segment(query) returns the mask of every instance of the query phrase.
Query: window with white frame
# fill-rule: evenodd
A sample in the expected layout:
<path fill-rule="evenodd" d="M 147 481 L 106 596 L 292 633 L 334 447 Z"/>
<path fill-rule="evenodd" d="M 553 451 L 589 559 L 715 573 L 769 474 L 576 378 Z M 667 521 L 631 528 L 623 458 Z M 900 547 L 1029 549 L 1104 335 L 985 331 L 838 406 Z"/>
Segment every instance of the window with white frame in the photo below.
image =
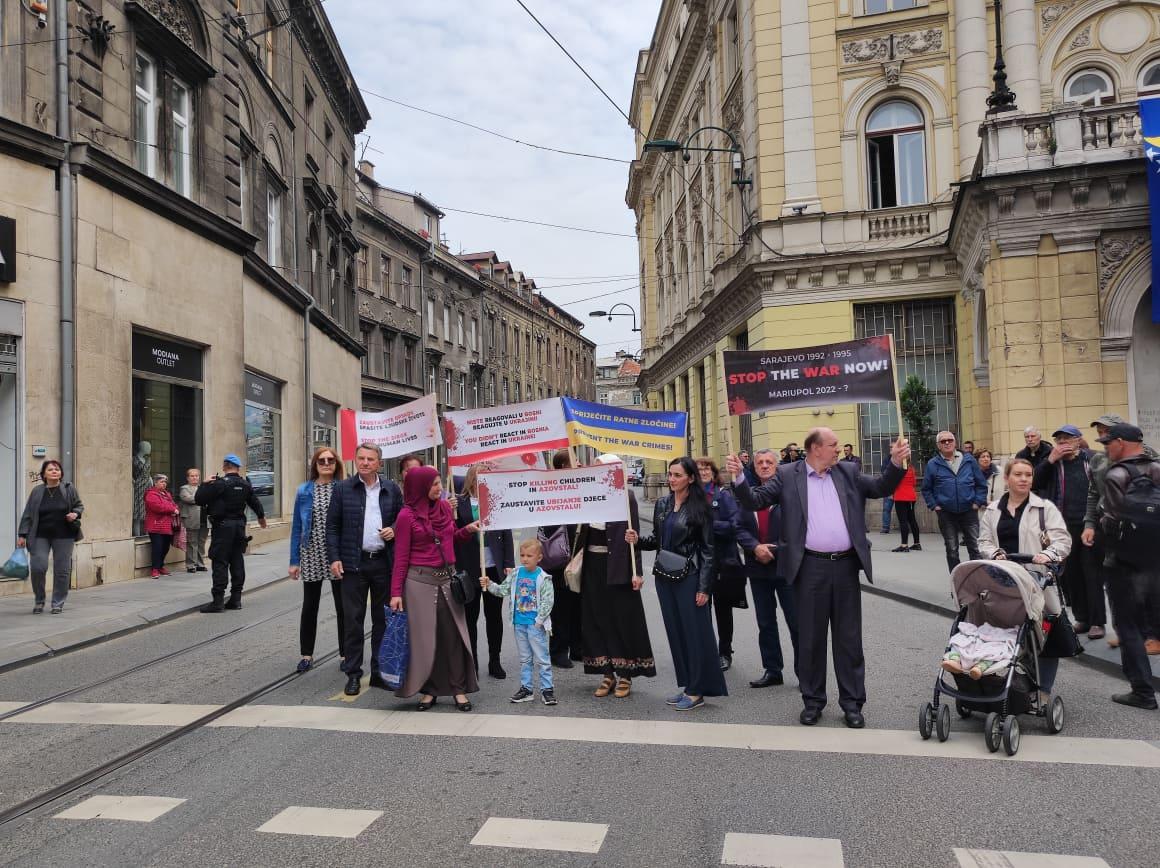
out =
<path fill-rule="evenodd" d="M 273 267 L 281 267 L 282 211 L 282 193 L 277 181 L 272 174 L 267 177 L 267 244 L 266 255 L 268 264 Z"/>
<path fill-rule="evenodd" d="M 461 347 L 465 345 L 465 318 L 463 312 L 458 312 L 456 324 L 457 328 L 457 344 Z"/>
<path fill-rule="evenodd" d="M 437 389 L 437 383 L 436 376 L 437 378 L 436 366 L 430 365 L 428 368 L 428 392 L 431 394 L 435 394 Z"/>
<path fill-rule="evenodd" d="M 877 107 L 866 122 L 866 134 L 870 208 L 876 209 L 918 204 L 926 201 L 926 166 L 925 127 L 922 113 L 911 103 L 901 100 L 891 100 Z"/>
<path fill-rule="evenodd" d="M 470 342 L 469 346 L 472 351 L 478 351 L 478 344 L 479 324 L 478 319 L 472 317 L 470 325 Z"/>
<path fill-rule="evenodd" d="M 914 8 L 923 4 L 918 0 L 864 0 L 864 14 L 876 14 L 904 9 Z"/>
<path fill-rule="evenodd" d="M 460 373 L 458 378 L 459 394 L 459 407 L 462 409 L 467 408 L 467 393 L 466 374 Z"/>
<path fill-rule="evenodd" d="M 380 254 L 380 296 L 385 298 L 391 297 L 391 261 L 390 257 L 384 254 Z"/>
<path fill-rule="evenodd" d="M 443 339 L 447 342 L 451 342 L 452 337 L 451 328 L 451 307 L 448 305 L 444 305 L 443 310 L 443 318 L 442 322 L 443 332 Z"/>
<path fill-rule="evenodd" d="M 191 89 L 184 82 L 173 78 L 171 86 L 171 103 L 170 107 L 171 129 L 171 140 L 170 144 L 173 188 L 182 195 L 190 197 L 192 189 L 191 177 L 192 173 L 193 146 L 192 125 L 193 102 Z"/>
<path fill-rule="evenodd" d="M 1138 80 L 1138 96 L 1152 96 L 1160 94 L 1160 59 L 1154 59 L 1144 66 Z"/>
<path fill-rule="evenodd" d="M 435 302 L 432 298 L 427 298 L 427 311 L 428 333 L 432 336 L 436 336 Z M 409 269 L 404 269 L 405 274 Z"/>
<path fill-rule="evenodd" d="M 417 309 L 418 305 L 414 303 L 411 293 L 412 273 L 412 269 L 405 266 L 401 270 L 401 278 L 400 285 L 401 293 L 399 297 L 403 304 L 413 309 Z"/>
<path fill-rule="evenodd" d="M 152 178 L 156 177 L 157 117 L 157 68 L 152 58 L 138 51 L 135 60 L 135 88 L 134 111 L 135 164 L 137 169 Z"/>
<path fill-rule="evenodd" d="M 394 380 L 394 355 L 395 335 L 389 331 L 383 330 L 383 378 L 389 380 Z"/>
<path fill-rule="evenodd" d="M 415 353 L 416 343 L 413 341 L 404 341 L 404 361 L 403 382 L 409 385 L 414 382 L 415 368 Z"/>
<path fill-rule="evenodd" d="M 1089 68 L 1079 71 L 1069 78 L 1064 91 L 1065 100 L 1071 102 L 1086 106 L 1097 106 L 1115 102 L 1115 92 L 1113 84 L 1109 76 L 1101 70 Z"/>
<path fill-rule="evenodd" d="M 444 388 L 445 402 L 447 405 L 451 405 L 453 400 L 452 387 L 452 373 L 450 369 L 444 369 Z"/>

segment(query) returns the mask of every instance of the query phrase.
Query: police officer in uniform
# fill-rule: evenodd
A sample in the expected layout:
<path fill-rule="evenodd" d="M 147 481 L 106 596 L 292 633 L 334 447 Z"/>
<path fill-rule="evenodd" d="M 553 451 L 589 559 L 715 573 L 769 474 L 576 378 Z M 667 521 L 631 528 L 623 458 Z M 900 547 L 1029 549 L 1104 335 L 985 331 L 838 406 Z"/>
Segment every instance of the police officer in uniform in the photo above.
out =
<path fill-rule="evenodd" d="M 209 553 L 212 563 L 212 601 L 199 609 L 203 613 L 216 613 L 228 609 L 242 609 L 241 596 L 245 578 L 244 554 L 247 542 L 245 509 L 247 505 L 258 517 L 260 527 L 267 528 L 264 510 L 249 481 L 238 473 L 242 462 L 236 454 L 225 455 L 221 473 L 202 483 L 195 494 L 195 504 L 206 507 L 212 531 Z M 230 598 L 225 600 L 226 583 L 230 584 Z"/>

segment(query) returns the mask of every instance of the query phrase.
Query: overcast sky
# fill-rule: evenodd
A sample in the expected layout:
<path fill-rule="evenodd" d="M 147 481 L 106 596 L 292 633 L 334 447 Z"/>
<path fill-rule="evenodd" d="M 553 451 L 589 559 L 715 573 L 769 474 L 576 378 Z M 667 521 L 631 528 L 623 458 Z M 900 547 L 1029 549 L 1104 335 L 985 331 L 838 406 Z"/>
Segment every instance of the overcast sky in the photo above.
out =
<path fill-rule="evenodd" d="M 376 164 L 375 179 L 387 186 L 421 193 L 447 212 L 441 226 L 453 252 L 491 250 L 536 280 L 544 294 L 587 323 L 584 334 L 598 343 L 600 355 L 640 348 L 629 318 L 593 319 L 587 313 L 620 301 L 639 307 L 634 216 L 624 203 L 628 164 L 547 153 L 515 144 L 378 99 L 367 91 L 487 127 L 528 142 L 628 160 L 633 157 L 633 137 L 627 123 L 514 0 L 432 0 L 416 3 L 375 0 L 330 0 L 325 7 L 372 115 L 366 158 Z M 524 0 L 528 6 L 624 110 L 628 110 L 638 51 L 648 46 L 661 0 Z M 539 227 L 457 213 L 454 208 L 626 234 L 616 237 Z M 600 280 L 604 282 L 552 287 Z"/>

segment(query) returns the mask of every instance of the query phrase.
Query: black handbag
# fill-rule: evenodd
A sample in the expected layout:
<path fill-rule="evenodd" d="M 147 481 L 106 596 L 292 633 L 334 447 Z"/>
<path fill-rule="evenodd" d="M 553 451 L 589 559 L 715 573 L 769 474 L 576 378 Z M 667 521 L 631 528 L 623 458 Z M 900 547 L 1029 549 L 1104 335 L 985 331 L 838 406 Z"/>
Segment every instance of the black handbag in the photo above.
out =
<path fill-rule="evenodd" d="M 1067 612 L 1063 610 L 1060 614 L 1048 616 L 1044 619 L 1046 634 L 1044 644 L 1039 657 L 1053 659 L 1074 657 L 1082 654 L 1083 650 Z"/>
<path fill-rule="evenodd" d="M 693 556 L 687 557 L 666 549 L 660 549 L 657 554 L 653 567 L 653 576 L 657 579 L 672 582 L 681 582 L 689 575 L 693 565 Z"/>
<path fill-rule="evenodd" d="M 451 595 L 459 604 L 465 606 L 473 602 L 480 589 L 478 579 L 472 579 L 465 570 L 456 570 L 447 561 L 442 549 L 440 538 L 432 532 L 432 538 L 443 561 L 443 569 L 445 574 L 450 580 Z"/>

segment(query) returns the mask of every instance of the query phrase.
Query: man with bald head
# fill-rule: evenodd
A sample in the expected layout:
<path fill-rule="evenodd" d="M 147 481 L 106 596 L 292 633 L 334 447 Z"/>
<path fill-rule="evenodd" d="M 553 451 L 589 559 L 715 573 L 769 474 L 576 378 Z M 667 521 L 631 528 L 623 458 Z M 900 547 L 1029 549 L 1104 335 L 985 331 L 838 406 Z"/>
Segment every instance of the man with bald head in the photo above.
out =
<path fill-rule="evenodd" d="M 865 519 L 865 500 L 891 495 L 903 477 L 903 464 L 910 456 L 910 447 L 902 437 L 891 446 L 891 463 L 879 477 L 864 475 L 850 462 L 842 462 L 838 437 L 829 428 L 815 428 L 806 435 L 804 460 L 781 464 L 772 478 L 752 489 L 744 478 L 742 465 L 736 455 L 730 455 L 725 466 L 734 480 L 734 495 L 744 508 L 754 512 L 780 503 L 777 576 L 792 584 L 799 628 L 796 667 L 804 707 L 799 721 L 806 726 L 817 725 L 826 702 L 827 635 L 832 623 L 835 669 L 845 724 L 852 728 L 864 728 L 865 670 L 862 642 L 859 568 L 873 580 Z"/>
<path fill-rule="evenodd" d="M 955 435 L 949 431 L 940 431 L 936 437 L 938 454 L 927 462 L 921 488 L 926 506 L 936 513 L 940 530 L 944 540 L 949 571 L 959 564 L 959 536 L 964 539 L 971 560 L 980 559 L 978 546 L 979 526 L 978 510 L 987 505 L 987 485 L 981 469 L 972 455 L 957 450 Z"/>

